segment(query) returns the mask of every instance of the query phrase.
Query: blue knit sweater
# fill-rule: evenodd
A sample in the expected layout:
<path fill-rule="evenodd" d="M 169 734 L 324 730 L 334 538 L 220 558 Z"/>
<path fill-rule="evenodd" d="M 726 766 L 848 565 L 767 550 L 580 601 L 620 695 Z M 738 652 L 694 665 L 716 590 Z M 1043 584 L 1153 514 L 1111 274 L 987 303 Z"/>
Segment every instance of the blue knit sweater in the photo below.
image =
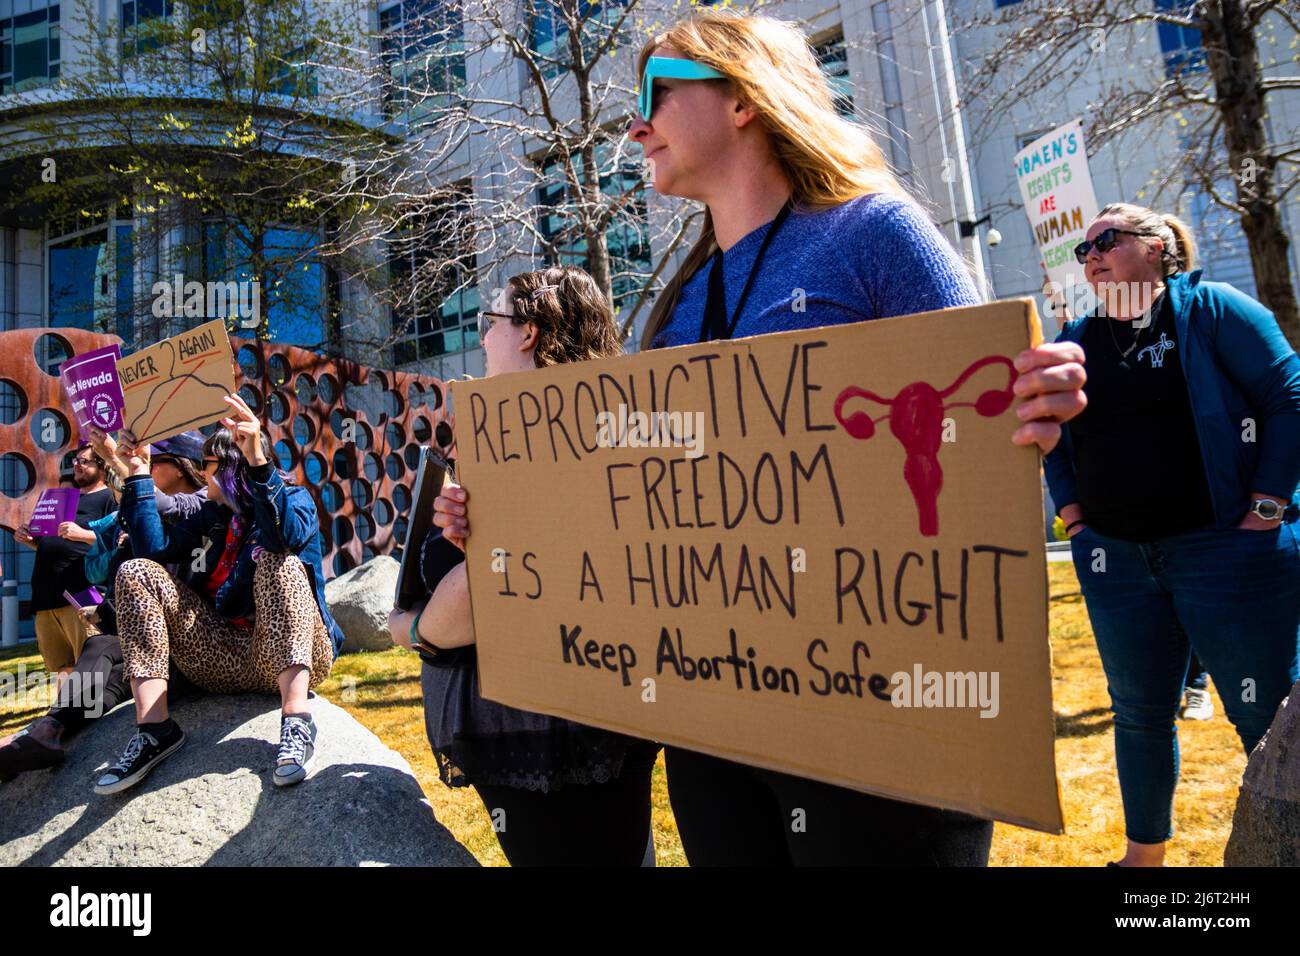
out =
<path fill-rule="evenodd" d="M 961 260 L 928 217 L 912 203 L 877 194 L 856 198 L 833 208 L 809 212 L 795 209 L 770 244 L 734 333 L 736 338 L 774 332 L 834 325 L 980 303 L 982 299 Z M 671 320 L 655 337 L 654 348 L 696 343 L 707 293 L 708 262 L 685 285 Z M 744 237 L 723 255 L 728 319 L 734 311 L 757 252 L 771 224 L 765 224 Z"/>

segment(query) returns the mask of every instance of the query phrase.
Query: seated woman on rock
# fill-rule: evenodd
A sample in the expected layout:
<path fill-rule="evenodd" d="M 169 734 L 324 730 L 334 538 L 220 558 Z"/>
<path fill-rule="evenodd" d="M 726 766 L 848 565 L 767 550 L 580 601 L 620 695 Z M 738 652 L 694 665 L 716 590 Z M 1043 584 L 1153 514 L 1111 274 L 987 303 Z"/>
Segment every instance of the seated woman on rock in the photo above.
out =
<path fill-rule="evenodd" d="M 94 789 L 99 794 L 113 794 L 134 786 L 185 741 L 184 732 L 167 714 L 168 660 L 199 687 L 214 693 L 279 692 L 282 704 L 281 741 L 272 781 L 282 787 L 306 778 L 314 753 L 316 730 L 309 711 L 308 691 L 326 678 L 344 638 L 325 605 L 317 511 L 309 491 L 290 484 L 268 459 L 268 442 L 255 415 L 238 396 L 230 395 L 232 415 L 204 444 L 203 472 L 210 497 L 198 513 L 170 527 L 159 520 L 148 454 L 138 450 L 129 460 L 130 470 L 121 507 L 137 558 L 123 564 L 116 576 L 118 626 L 126 672 L 134 693 L 138 727 L 117 762 L 98 779 Z M 163 565 L 179 562 L 179 573 L 174 578 Z"/>
<path fill-rule="evenodd" d="M 550 716 L 520 710 L 484 699 L 479 693 L 474 628 L 470 612 L 463 538 L 432 530 L 421 546 L 423 580 L 432 593 L 426 605 L 411 612 L 393 610 L 389 625 L 396 643 L 415 647 L 423 657 L 422 680 L 426 730 L 444 783 L 452 787 L 473 785 L 492 819 L 504 852 L 512 865 L 580 865 L 639 866 L 645 858 L 650 834 L 650 777 L 659 745 Z M 490 310 L 479 315 L 488 376 L 622 354 L 618 330 L 609 301 L 587 273 L 571 266 L 513 276 Z M 519 508 L 538 507 L 525 496 L 519 499 Z"/>
<path fill-rule="evenodd" d="M 119 566 L 132 557 L 130 540 L 118 509 L 88 525 L 96 540 L 83 558 L 87 580 L 102 592 L 104 600 L 91 620 L 101 632 L 88 638 L 67 682 L 60 688 L 58 700 L 49 712 L 15 735 L 0 740 L 0 780 L 8 780 L 22 772 L 58 766 L 65 758 L 64 740 L 131 697 L 131 688 L 125 677 L 120 642 L 117 636 L 113 580 Z M 164 522 L 173 523 L 197 512 L 207 498 L 207 489 L 201 473 L 204 435 L 192 430 L 152 444 L 149 470 L 155 486 L 158 514 Z M 88 435 L 91 446 L 107 466 L 106 479 L 120 501 L 122 484 L 130 473 L 114 439 L 93 426 Z M 173 667 L 168 696 L 174 701 L 180 691 L 194 689 Z M 133 439 L 124 431 L 124 455 Z"/>

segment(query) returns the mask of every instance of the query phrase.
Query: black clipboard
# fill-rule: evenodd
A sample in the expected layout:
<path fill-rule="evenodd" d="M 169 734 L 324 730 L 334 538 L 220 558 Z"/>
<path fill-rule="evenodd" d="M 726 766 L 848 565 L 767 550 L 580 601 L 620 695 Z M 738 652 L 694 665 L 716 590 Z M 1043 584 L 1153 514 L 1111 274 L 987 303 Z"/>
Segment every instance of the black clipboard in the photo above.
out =
<path fill-rule="evenodd" d="M 399 610 L 409 610 L 418 602 L 427 597 L 428 591 L 421 575 L 421 553 L 425 539 L 429 533 L 442 533 L 432 523 L 434 502 L 448 473 L 454 475 L 454 465 L 432 447 L 422 446 L 419 466 L 413 487 L 412 502 L 395 591 L 394 606 Z"/>

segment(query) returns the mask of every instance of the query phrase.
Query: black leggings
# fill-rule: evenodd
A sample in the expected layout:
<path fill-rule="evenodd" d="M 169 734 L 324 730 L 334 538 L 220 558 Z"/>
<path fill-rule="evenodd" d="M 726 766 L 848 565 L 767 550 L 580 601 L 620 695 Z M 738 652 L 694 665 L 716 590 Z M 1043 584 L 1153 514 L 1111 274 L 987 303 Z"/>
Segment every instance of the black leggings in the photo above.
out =
<path fill-rule="evenodd" d="M 751 767 L 675 747 L 665 747 L 669 797 L 688 862 L 693 866 L 987 866 L 993 831 L 992 822 L 962 813 L 900 802 L 781 773 Z"/>
<path fill-rule="evenodd" d="M 640 866 L 645 858 L 650 834 L 650 778 L 658 748 L 647 745 L 630 745 L 619 776 L 607 783 L 566 785 L 554 791 L 543 792 L 498 785 L 474 785 L 495 826 L 502 849 L 512 866 Z"/>
<path fill-rule="evenodd" d="M 109 634 L 101 634 L 88 638 L 73 669 L 79 679 L 65 681 L 58 701 L 47 714 L 64 726 L 64 737 L 70 736 L 95 719 L 106 714 L 123 702 L 133 699 L 133 691 L 124 672 L 124 664 L 119 637 Z M 168 702 L 173 703 L 201 692 L 178 670 L 171 665 L 168 682 Z"/>

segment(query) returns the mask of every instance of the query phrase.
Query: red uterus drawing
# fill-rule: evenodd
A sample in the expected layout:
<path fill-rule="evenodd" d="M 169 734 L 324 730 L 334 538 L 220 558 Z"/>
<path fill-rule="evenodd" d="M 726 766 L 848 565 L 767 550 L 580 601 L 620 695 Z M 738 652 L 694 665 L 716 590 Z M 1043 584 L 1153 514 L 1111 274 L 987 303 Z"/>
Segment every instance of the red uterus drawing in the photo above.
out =
<path fill-rule="evenodd" d="M 998 355 L 990 355 L 973 362 L 951 385 L 941 391 L 926 382 L 916 382 L 903 387 L 894 398 L 885 398 L 855 386 L 846 387 L 837 397 L 834 407 L 835 418 L 851 436 L 864 441 L 874 436 L 877 422 L 889 418 L 891 431 L 907 451 L 903 477 L 912 491 L 918 512 L 920 533 L 924 536 L 937 536 L 939 528 L 937 502 L 944 478 L 937 456 L 942 440 L 944 413 L 954 408 L 973 407 L 982 417 L 997 417 L 1008 409 L 1014 397 L 1012 386 L 1018 375 L 1010 358 Z M 983 391 L 974 402 L 956 402 L 946 405 L 945 400 L 965 384 L 975 373 L 989 365 L 1004 365 L 1009 377 L 1005 388 Z M 858 398 L 887 407 L 890 411 L 874 419 L 865 412 L 859 410 L 845 417 L 843 410 L 846 404 Z"/>

